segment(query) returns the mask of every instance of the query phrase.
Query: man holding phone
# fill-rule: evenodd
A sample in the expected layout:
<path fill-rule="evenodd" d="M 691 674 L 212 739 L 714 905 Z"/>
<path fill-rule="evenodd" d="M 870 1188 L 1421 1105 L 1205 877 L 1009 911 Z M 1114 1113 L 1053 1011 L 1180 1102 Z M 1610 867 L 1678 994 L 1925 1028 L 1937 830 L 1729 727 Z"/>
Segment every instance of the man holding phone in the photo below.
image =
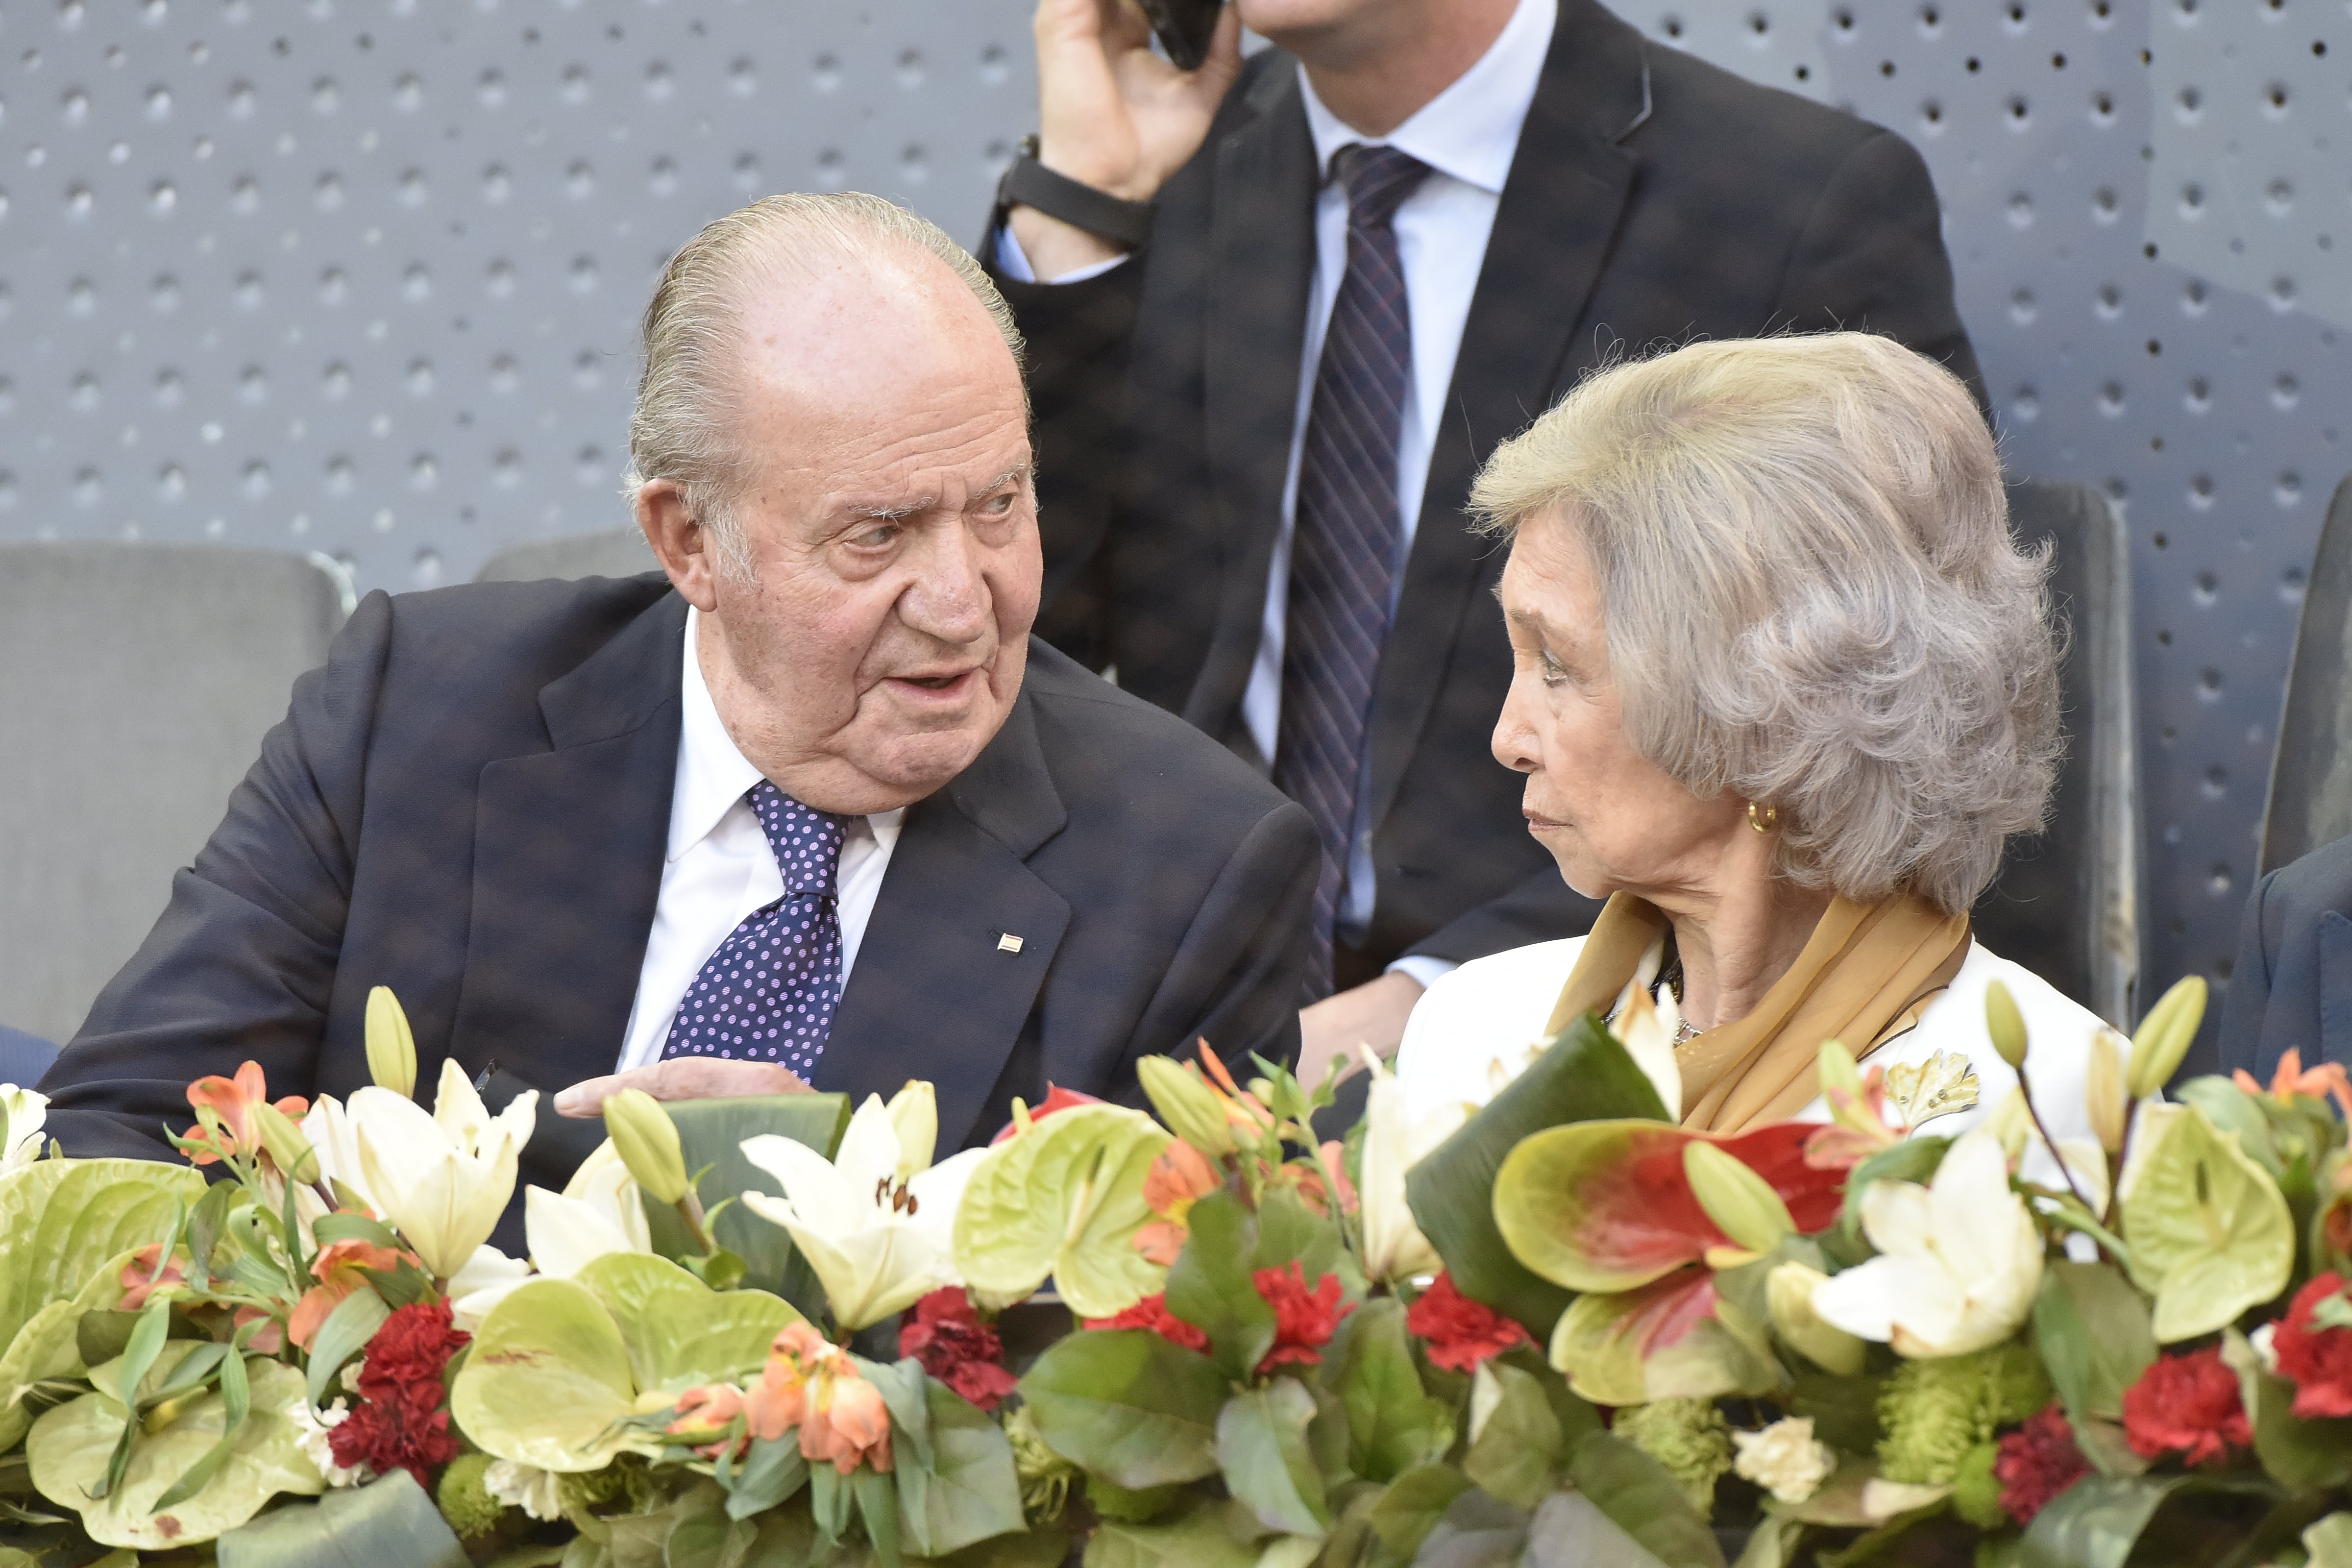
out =
<path fill-rule="evenodd" d="M 1041 91 L 1040 135 L 1008 174 L 983 251 L 1030 342 L 1046 579 L 1040 634 L 1249 757 L 1310 812 L 1324 847 L 1314 977 L 1302 1016 L 1307 1073 L 1360 1041 L 1389 1053 L 1423 985 L 1468 958 L 1585 930 L 1597 908 L 1565 887 L 1520 820 L 1517 778 L 1493 763 L 1486 741 L 1512 670 L 1493 586 L 1503 558 L 1465 529 L 1467 486 L 1485 456 L 1609 356 L 1689 340 L 1846 327 L 1882 331 L 1979 381 L 1956 307 L 1933 185 L 1916 153 L 1895 134 L 1654 44 L 1591 0 L 1040 0 L 1034 20 Z M 1243 24 L 1276 46 L 1243 61 Z"/>

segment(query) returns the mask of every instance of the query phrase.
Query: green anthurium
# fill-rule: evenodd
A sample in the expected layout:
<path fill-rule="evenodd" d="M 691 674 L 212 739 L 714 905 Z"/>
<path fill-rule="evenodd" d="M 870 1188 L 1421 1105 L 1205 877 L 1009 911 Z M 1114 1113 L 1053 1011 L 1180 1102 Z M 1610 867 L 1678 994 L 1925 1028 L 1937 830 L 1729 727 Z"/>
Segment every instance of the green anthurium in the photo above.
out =
<path fill-rule="evenodd" d="M 0 1236 L 7 1237 L 7 1267 L 0 1271 L 0 1345 L 6 1345 L 44 1308 L 81 1292 L 99 1268 L 123 1251 L 160 1239 L 170 1225 L 175 1204 L 194 1205 L 207 1188 L 202 1173 L 192 1168 L 142 1161 L 104 1159 L 81 1161 L 47 1160 L 0 1173 Z"/>
<path fill-rule="evenodd" d="M 562 1473 L 598 1470 L 622 1451 L 657 1452 L 658 1437 L 618 1424 L 632 1415 L 667 1407 L 682 1390 L 704 1383 L 746 1379 L 762 1367 L 775 1334 L 799 1316 L 782 1299 L 750 1289 L 716 1293 L 675 1263 L 644 1255 L 612 1255 L 589 1264 L 575 1279 L 533 1279 L 505 1297 L 485 1320 L 451 1391 L 451 1409 L 457 1425 L 477 1446 L 496 1457 Z"/>
<path fill-rule="evenodd" d="M 33 1483 L 50 1501 L 79 1511 L 90 1539 L 110 1546 L 157 1552 L 205 1542 L 247 1521 L 278 1492 L 312 1496 L 323 1490 L 324 1481 L 303 1451 L 289 1411 L 305 1395 L 302 1373 L 283 1363 L 257 1357 L 245 1362 L 250 1411 L 218 1469 L 194 1495 L 159 1512 L 154 1507 L 222 1438 L 226 1405 L 216 1388 L 191 1399 L 159 1430 L 136 1436 L 121 1485 L 100 1499 L 127 1415 L 116 1394 L 115 1363 L 90 1369 L 94 1391 L 47 1412 L 34 1423 L 26 1447 Z M 142 1396 L 162 1386 L 181 1360 L 202 1347 L 199 1341 L 168 1341 L 141 1384 Z"/>
<path fill-rule="evenodd" d="M 1767 1392 L 1781 1378 L 1759 1324 L 1716 1291 L 1712 1276 L 1703 1268 L 1690 1268 L 1628 1291 L 1580 1295 L 1561 1318 L 1549 1344 L 1551 1364 L 1568 1375 L 1572 1392 L 1595 1404 L 1620 1406 L 1669 1397 L 1706 1398 Z"/>
<path fill-rule="evenodd" d="M 1134 1247 L 1135 1231 L 1153 1217 L 1142 1192 L 1151 1163 L 1173 1140 L 1147 1115 L 1118 1106 L 1087 1104 L 1058 1111 L 989 1152 L 969 1180 L 955 1219 L 952 1245 L 956 1266 L 976 1297 L 1007 1305 L 1032 1294 L 1050 1275 L 1073 1312 L 1083 1318 L 1111 1317 L 1162 1286 L 1166 1271 L 1145 1258 Z"/>
<path fill-rule="evenodd" d="M 2152 1329 L 2158 1343 L 2170 1343 L 2219 1331 L 2248 1309 L 2274 1299 L 2287 1284 L 2295 1257 L 2294 1224 L 2288 1205 L 2273 1177 L 2243 1151 L 2236 1135 L 2220 1132 L 2204 1110 L 2194 1105 L 2151 1107 L 2140 1131 L 2146 1152 L 2137 1149 L 2126 1171 L 2121 1211 L 2134 1282 L 2156 1298 Z"/>
<path fill-rule="evenodd" d="M 78 1335 L 85 1313 L 113 1309 L 124 1292 L 120 1275 L 136 1254 L 128 1249 L 102 1262 L 78 1293 L 40 1309 L 21 1327 L 0 1358 L 0 1453 L 14 1449 L 30 1427 L 33 1414 L 21 1403 L 24 1395 L 37 1382 L 78 1376 L 85 1370 Z"/>

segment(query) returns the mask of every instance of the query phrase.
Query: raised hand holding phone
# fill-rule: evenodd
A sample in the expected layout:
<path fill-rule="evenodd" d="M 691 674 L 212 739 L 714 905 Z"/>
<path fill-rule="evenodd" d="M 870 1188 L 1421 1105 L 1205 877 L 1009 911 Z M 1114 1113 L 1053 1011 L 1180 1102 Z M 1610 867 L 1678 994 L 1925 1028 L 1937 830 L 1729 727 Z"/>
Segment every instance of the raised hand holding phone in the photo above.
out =
<path fill-rule="evenodd" d="M 1034 18 L 1040 85 L 1039 159 L 1048 169 L 1127 201 L 1150 201 L 1171 174 L 1195 153 L 1240 67 L 1240 21 L 1233 5 L 1223 6 L 1199 67 L 1186 71 L 1151 51 L 1152 29 L 1137 0 L 1041 0 Z M 1047 279 L 1110 258 L 1121 250 L 1115 243 L 1026 206 L 1015 206 L 1010 217 L 1013 233 L 1038 278 Z"/>

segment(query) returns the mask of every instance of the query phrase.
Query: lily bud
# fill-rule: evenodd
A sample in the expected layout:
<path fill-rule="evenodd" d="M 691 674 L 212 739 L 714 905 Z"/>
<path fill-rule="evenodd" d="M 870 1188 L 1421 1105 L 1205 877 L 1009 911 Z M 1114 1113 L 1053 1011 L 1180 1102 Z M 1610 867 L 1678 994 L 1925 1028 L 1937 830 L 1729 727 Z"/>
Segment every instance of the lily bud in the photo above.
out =
<path fill-rule="evenodd" d="M 291 1118 L 267 1101 L 255 1101 L 249 1111 L 265 1150 L 288 1179 L 302 1185 L 317 1181 L 320 1168 L 316 1151 Z"/>
<path fill-rule="evenodd" d="M 902 1182 L 931 1165 L 937 1140 L 938 1119 L 934 1087 L 929 1081 L 909 1079 L 889 1100 L 886 1108 L 899 1143 L 900 1156 L 897 1174 Z"/>
<path fill-rule="evenodd" d="M 2158 1093 L 2177 1070 L 2201 1022 L 2208 1001 L 2208 983 L 2200 976 L 2189 975 L 2173 984 L 2145 1016 L 2134 1037 L 2126 1076 L 2126 1089 L 2135 1100 Z"/>
<path fill-rule="evenodd" d="M 2014 1089 L 1981 1124 L 1981 1129 L 2000 1146 L 2011 1170 L 2016 1169 L 2026 1147 L 2036 1132 L 2031 1109 L 2022 1087 Z"/>
<path fill-rule="evenodd" d="M 365 1051 L 373 1082 L 404 1098 L 413 1099 L 418 1068 L 413 1034 L 404 1010 L 390 987 L 377 985 L 370 991 L 365 1011 Z"/>
<path fill-rule="evenodd" d="M 1822 1320 L 1812 1306 L 1813 1291 L 1828 1277 L 1803 1264 L 1792 1261 L 1778 1265 L 1766 1277 L 1767 1307 L 1775 1332 L 1785 1342 L 1835 1376 L 1853 1376 L 1863 1371 L 1866 1351 L 1864 1341 Z"/>
<path fill-rule="evenodd" d="M 607 1097 L 604 1104 L 604 1118 L 616 1152 L 641 1189 L 663 1205 L 677 1205 L 690 1190 L 677 1127 L 658 1101 L 641 1089 L 630 1089 Z"/>
<path fill-rule="evenodd" d="M 2021 1071 L 2026 1059 L 2029 1041 L 2025 1021 L 2012 995 L 2001 982 L 1995 980 L 1989 984 L 1985 994 L 1985 1005 L 1988 1031 L 1998 1054 L 2013 1070 Z"/>
<path fill-rule="evenodd" d="M 1161 1121 L 1179 1137 L 1213 1160 L 1234 1153 L 1236 1146 L 1221 1099 L 1198 1074 L 1165 1056 L 1145 1056 L 1138 1062 L 1141 1085 Z"/>
<path fill-rule="evenodd" d="M 2085 1086 L 2086 1109 L 2090 1125 L 2102 1148 L 2112 1155 L 2122 1147 L 2130 1105 L 2126 1092 L 2122 1038 L 2113 1030 L 2102 1027 L 2094 1030 L 2086 1068 Z"/>
<path fill-rule="evenodd" d="M 1767 1253 L 1797 1229 L 1784 1202 L 1763 1177 L 1719 1147 L 1700 1138 L 1685 1145 L 1683 1158 L 1685 1175 L 1699 1204 L 1709 1219 L 1736 1245 L 1752 1253 Z"/>

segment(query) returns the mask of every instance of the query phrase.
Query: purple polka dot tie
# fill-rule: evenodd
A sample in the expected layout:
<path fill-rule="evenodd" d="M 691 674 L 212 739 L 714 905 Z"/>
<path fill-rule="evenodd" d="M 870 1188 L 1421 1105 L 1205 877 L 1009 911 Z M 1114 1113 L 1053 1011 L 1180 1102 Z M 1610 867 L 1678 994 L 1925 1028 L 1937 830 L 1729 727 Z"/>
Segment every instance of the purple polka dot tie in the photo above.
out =
<path fill-rule="evenodd" d="M 839 996 L 843 954 L 836 899 L 838 864 L 845 834 L 844 818 L 806 806 L 763 780 L 746 794 L 782 872 L 783 895 L 748 916 L 716 951 L 691 984 L 675 1016 L 663 1057 L 707 1056 L 778 1063 L 807 1080 L 825 1046 Z"/>

